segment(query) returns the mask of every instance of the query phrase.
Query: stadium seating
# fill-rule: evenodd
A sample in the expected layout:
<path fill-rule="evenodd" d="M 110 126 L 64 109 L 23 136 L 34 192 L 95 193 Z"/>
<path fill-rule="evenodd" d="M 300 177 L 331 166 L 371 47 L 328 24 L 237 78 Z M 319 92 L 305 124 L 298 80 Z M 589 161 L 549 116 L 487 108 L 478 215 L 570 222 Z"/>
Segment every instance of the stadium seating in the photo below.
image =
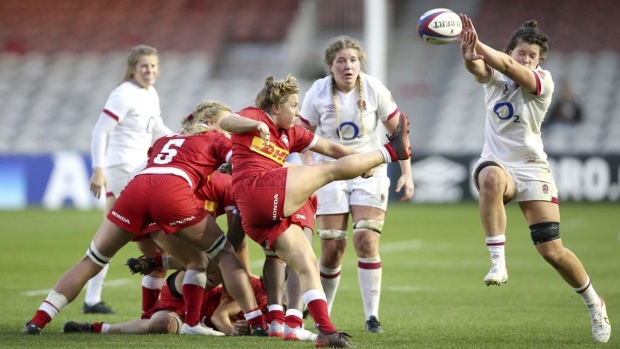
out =
<path fill-rule="evenodd" d="M 221 99 L 237 109 L 251 104 L 264 76 L 292 72 L 301 79 L 302 91 L 323 73 L 321 58 L 326 38 L 338 34 L 350 34 L 363 40 L 364 0 L 225 0 L 184 0 L 172 1 L 142 0 L 139 7 L 122 0 L 93 0 L 86 2 L 67 0 L 5 0 L 0 2 L 0 114 L 0 153 L 37 153 L 69 148 L 89 152 L 90 133 L 108 94 L 123 76 L 125 51 L 139 42 L 156 46 L 161 54 L 162 74 L 157 84 L 164 118 L 171 128 L 176 128 L 180 118 L 202 99 Z M 620 11 L 613 0 L 538 0 L 535 5 L 527 3 L 507 3 L 491 0 L 445 0 L 440 5 L 472 14 L 481 38 L 493 47 L 501 48 L 517 26 L 528 19 L 538 19 L 542 30 L 552 38 L 550 57 L 542 66 L 551 71 L 556 82 L 568 81 L 584 107 L 584 121 L 576 127 L 572 136 L 544 133 L 548 151 L 565 153 L 620 152 L 620 89 L 616 81 L 620 74 L 620 39 L 620 28 L 607 18 L 616 18 Z M 436 47 L 423 43 L 414 32 L 420 14 L 437 4 L 426 1 L 389 0 L 392 11 L 387 84 L 399 105 L 412 119 L 412 145 L 417 153 L 478 153 L 482 145 L 484 111 L 482 91 L 462 67 L 456 44 Z M 316 17 L 309 22 L 302 20 L 310 4 L 315 7 Z"/>

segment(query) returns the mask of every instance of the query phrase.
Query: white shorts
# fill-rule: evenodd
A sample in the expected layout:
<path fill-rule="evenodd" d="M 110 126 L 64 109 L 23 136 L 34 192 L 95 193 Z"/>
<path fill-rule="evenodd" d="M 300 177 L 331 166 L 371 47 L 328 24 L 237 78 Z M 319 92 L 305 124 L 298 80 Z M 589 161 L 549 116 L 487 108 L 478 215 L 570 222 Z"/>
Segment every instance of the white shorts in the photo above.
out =
<path fill-rule="evenodd" d="M 107 182 L 106 194 L 111 193 L 117 198 L 119 197 L 121 192 L 127 184 L 132 171 L 128 170 L 124 165 L 120 165 L 118 166 L 106 167 L 104 170 Z"/>
<path fill-rule="evenodd" d="M 318 198 L 317 215 L 338 214 L 350 212 L 350 206 L 354 205 L 376 207 L 386 211 L 388 202 L 388 198 L 390 183 L 390 179 L 387 175 L 387 166 L 383 165 L 377 168 L 372 178 L 365 179 L 360 177 L 352 179 L 332 182 L 320 188 L 316 193 Z"/>
<path fill-rule="evenodd" d="M 558 203 L 558 190 L 552 175 L 550 165 L 542 163 L 534 163 L 520 166 L 506 167 L 499 161 L 495 159 L 479 159 L 473 167 L 472 178 L 476 170 L 483 162 L 491 161 L 501 165 L 509 174 L 515 183 L 515 195 L 513 199 L 517 202 L 532 201 L 546 201 Z"/>

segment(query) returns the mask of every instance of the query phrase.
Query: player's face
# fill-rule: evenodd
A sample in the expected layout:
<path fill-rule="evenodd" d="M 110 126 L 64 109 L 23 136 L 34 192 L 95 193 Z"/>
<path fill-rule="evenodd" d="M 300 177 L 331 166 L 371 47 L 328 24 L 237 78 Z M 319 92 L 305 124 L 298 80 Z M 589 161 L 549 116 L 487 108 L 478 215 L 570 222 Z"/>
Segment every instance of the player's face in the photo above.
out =
<path fill-rule="evenodd" d="M 338 89 L 344 92 L 348 92 L 353 89 L 357 81 L 358 75 L 360 71 L 360 62 L 357 50 L 350 48 L 344 49 L 337 52 L 336 56 L 329 68 L 335 79 Z"/>
<path fill-rule="evenodd" d="M 133 76 L 136 83 L 143 88 L 146 88 L 153 85 L 158 77 L 159 71 L 159 64 L 158 57 L 154 55 L 147 55 L 141 57 L 134 68 Z"/>
<path fill-rule="evenodd" d="M 510 55 L 515 60 L 520 64 L 528 68 L 533 70 L 539 65 L 540 61 L 540 46 L 533 44 L 529 44 L 520 40 L 517 45 Z"/>
<path fill-rule="evenodd" d="M 290 129 L 294 125 L 296 120 L 299 115 L 299 98 L 297 94 L 293 94 L 289 96 L 289 97 L 287 102 L 281 105 L 277 113 L 274 113 L 274 122 L 278 128 L 286 129 Z"/>

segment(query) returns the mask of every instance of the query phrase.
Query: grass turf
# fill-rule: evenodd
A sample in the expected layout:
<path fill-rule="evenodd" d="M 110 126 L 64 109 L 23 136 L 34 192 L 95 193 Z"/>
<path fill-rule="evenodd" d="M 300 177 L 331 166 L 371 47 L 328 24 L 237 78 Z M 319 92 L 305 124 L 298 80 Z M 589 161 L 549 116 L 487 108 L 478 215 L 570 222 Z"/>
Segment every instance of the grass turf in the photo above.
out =
<path fill-rule="evenodd" d="M 351 247 L 346 254 L 340 287 L 332 313 L 333 320 L 337 327 L 353 336 L 352 343 L 361 348 L 598 348 L 591 338 L 588 312 L 579 298 L 537 253 L 530 240 L 527 226 L 516 205 L 508 204 L 507 256 L 510 280 L 502 287 L 486 287 L 482 280 L 488 269 L 489 263 L 475 202 L 455 205 L 391 205 L 382 237 L 381 254 L 383 269 L 383 284 L 380 317 L 385 333 L 371 334 L 364 332 L 364 315 L 357 283 L 356 257 Z M 231 338 L 197 337 L 173 335 L 125 335 L 61 334 L 62 323 L 67 320 L 120 322 L 136 319 L 140 314 L 140 277 L 129 273 L 123 264 L 127 257 L 139 255 L 136 246 L 128 245 L 113 259 L 102 298 L 114 308 L 116 315 L 82 315 L 83 293 L 48 325 L 40 336 L 21 336 L 20 331 L 25 322 L 29 320 L 58 278 L 83 255 L 101 221 L 101 212 L 66 210 L 52 212 L 36 209 L 21 211 L 0 211 L 0 258 L 3 268 L 0 290 L 0 348 L 244 348 L 312 348 L 314 344 L 307 342 L 283 342 L 277 339 L 244 337 Z M 597 291 L 606 299 L 612 326 L 620 317 L 620 234 L 620 216 L 617 203 L 566 203 L 561 206 L 562 216 L 561 233 L 565 246 L 575 252 L 585 266 Z M 260 274 L 262 254 L 258 245 L 251 242 L 251 257 L 254 273 Z M 620 339 L 614 333 L 606 348 L 620 348 Z M 306 328 L 312 328 L 312 319 L 306 319 Z"/>

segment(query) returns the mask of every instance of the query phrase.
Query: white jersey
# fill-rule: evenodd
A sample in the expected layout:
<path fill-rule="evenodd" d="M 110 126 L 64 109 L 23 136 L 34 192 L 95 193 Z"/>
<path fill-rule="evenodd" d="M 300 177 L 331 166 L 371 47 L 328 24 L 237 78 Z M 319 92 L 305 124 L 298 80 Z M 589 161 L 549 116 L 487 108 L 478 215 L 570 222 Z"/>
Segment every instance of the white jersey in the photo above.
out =
<path fill-rule="evenodd" d="M 92 153 L 93 167 L 104 167 L 121 166 L 129 171 L 136 167 L 146 158 L 148 150 L 154 140 L 171 132 L 162 122 L 158 92 L 152 85 L 147 89 L 143 88 L 132 82 L 127 81 L 122 83 L 111 92 L 105 104 L 103 112 L 93 132 Z M 105 135 L 107 135 L 107 147 L 106 144 Z"/>
<path fill-rule="evenodd" d="M 378 79 L 360 72 L 364 108 L 363 117 L 360 117 L 359 98 L 359 91 L 357 86 L 348 93 L 344 93 L 336 90 L 336 107 L 332 96 L 332 77 L 328 76 L 315 82 L 305 95 L 302 105 L 301 112 L 302 121 L 317 128 L 315 133 L 322 137 L 351 147 L 361 152 L 366 152 L 378 149 L 380 145 L 380 138 L 377 130 L 378 122 L 387 120 L 397 114 L 398 108 L 392 97 L 390 92 Z M 322 159 L 322 155 L 318 155 L 317 161 L 328 160 L 330 158 Z M 339 134 L 338 129 L 342 134 L 342 138 Z M 337 107 L 338 117 L 335 112 Z"/>
<path fill-rule="evenodd" d="M 484 85 L 486 107 L 485 142 L 481 156 L 484 159 L 496 159 L 500 161 L 506 166 L 520 166 L 530 163 L 538 163 L 547 164 L 547 155 L 544 151 L 541 135 L 541 125 L 550 104 L 554 88 L 554 84 L 550 72 L 539 68 L 534 71 L 537 82 L 537 91 L 532 93 L 523 89 L 516 83 L 504 75 L 494 70 L 490 81 Z"/>

